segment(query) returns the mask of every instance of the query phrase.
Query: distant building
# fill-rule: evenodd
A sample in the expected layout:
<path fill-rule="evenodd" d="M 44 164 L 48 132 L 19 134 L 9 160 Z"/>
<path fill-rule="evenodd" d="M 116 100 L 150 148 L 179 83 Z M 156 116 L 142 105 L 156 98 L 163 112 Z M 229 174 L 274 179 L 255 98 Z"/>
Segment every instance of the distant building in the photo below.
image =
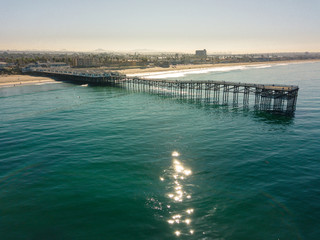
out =
<path fill-rule="evenodd" d="M 195 55 L 198 57 L 206 57 L 207 56 L 207 52 L 206 49 L 202 49 L 204 50 L 196 50 Z"/>
<path fill-rule="evenodd" d="M 46 64 L 48 65 L 46 66 L 51 67 L 68 67 L 68 64 L 63 62 L 50 62 Z"/>
<path fill-rule="evenodd" d="M 5 62 L 0 62 L 0 69 L 3 69 L 9 66 L 9 64 Z"/>
<path fill-rule="evenodd" d="M 45 63 L 38 62 L 34 63 L 31 63 L 27 65 L 23 68 L 22 67 L 22 72 L 25 72 L 32 71 L 33 68 L 42 68 L 65 67 L 69 67 L 69 65 L 63 62 L 47 62 Z"/>
<path fill-rule="evenodd" d="M 76 67 L 90 67 L 95 66 L 95 63 L 93 59 L 91 58 L 80 58 L 78 57 L 73 59 L 73 66 Z"/>

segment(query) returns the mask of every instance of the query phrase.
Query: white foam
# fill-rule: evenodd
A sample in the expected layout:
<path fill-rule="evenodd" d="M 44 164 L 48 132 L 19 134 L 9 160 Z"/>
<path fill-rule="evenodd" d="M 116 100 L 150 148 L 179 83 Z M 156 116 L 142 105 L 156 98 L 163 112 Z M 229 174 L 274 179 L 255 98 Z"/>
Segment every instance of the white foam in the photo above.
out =
<path fill-rule="evenodd" d="M 280 64 L 276 64 L 276 66 L 285 66 L 290 65 L 286 63 L 282 63 Z"/>
<path fill-rule="evenodd" d="M 272 67 L 272 65 L 268 65 L 262 64 L 264 65 L 258 65 L 250 67 L 250 68 L 257 69 L 261 69 L 268 68 Z"/>
<path fill-rule="evenodd" d="M 248 66 L 227 66 L 225 67 L 219 67 L 194 69 L 180 70 L 167 71 L 148 73 L 133 74 L 129 74 L 126 76 L 130 76 L 143 77 L 149 79 L 156 79 L 169 78 L 173 78 L 184 77 L 185 75 L 196 74 L 200 74 L 212 72 L 226 72 L 238 70 L 243 70 L 248 68 Z"/>
<path fill-rule="evenodd" d="M 54 84 L 59 84 L 63 82 L 57 82 L 53 81 L 51 82 L 44 82 L 33 84 L 29 84 L 32 85 L 41 85 Z"/>

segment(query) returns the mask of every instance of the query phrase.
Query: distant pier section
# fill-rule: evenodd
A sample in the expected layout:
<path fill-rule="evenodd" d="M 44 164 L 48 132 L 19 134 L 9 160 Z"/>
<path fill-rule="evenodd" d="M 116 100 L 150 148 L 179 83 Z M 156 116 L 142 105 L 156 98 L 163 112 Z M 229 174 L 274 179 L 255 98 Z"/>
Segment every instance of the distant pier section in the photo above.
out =
<path fill-rule="evenodd" d="M 247 109 L 253 105 L 256 111 L 265 111 L 292 115 L 295 111 L 299 87 L 294 85 L 258 84 L 251 83 L 231 82 L 208 80 L 196 80 L 198 81 L 184 80 L 152 79 L 134 78 L 127 77 L 116 72 L 111 72 L 101 69 L 79 69 L 59 67 L 44 68 L 32 68 L 28 73 L 39 75 L 43 75 L 56 78 L 67 81 L 100 85 L 109 85 L 126 88 L 133 91 L 146 92 L 154 94 L 168 96 L 180 99 L 188 99 L 192 101 L 203 102 L 216 105 L 223 105 L 227 106 L 231 105 L 234 108 L 240 108 Z"/>
<path fill-rule="evenodd" d="M 24 72 L 33 75 L 38 75 L 51 77 L 60 80 L 64 81 L 68 81 L 81 84 L 84 83 L 100 85 L 112 85 L 120 81 L 122 81 L 127 77 L 124 75 L 122 75 L 117 72 L 112 72 L 107 70 L 101 69 L 89 69 L 81 68 L 59 67 L 34 67 L 24 70 Z"/>

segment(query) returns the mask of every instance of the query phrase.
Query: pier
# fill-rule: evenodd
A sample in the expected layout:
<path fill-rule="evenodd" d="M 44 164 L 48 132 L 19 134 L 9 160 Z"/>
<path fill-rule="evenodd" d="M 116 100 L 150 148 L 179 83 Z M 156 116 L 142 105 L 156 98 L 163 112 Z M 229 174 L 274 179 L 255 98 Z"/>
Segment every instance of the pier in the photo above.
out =
<path fill-rule="evenodd" d="M 162 80 L 134 78 L 126 78 L 125 80 L 118 83 L 120 85 L 130 89 L 142 92 L 149 92 L 154 94 L 170 96 L 181 99 L 189 99 L 217 105 L 230 105 L 235 108 L 242 107 L 247 110 L 252 103 L 255 110 L 260 111 L 267 111 L 276 113 L 293 114 L 296 108 L 296 103 L 299 89 L 298 86 L 286 85 L 254 84 L 248 83 L 232 82 L 214 81 L 210 80 L 204 81 L 192 81 Z"/>
<path fill-rule="evenodd" d="M 249 106 L 253 106 L 255 111 L 266 111 L 276 113 L 292 115 L 295 111 L 299 87 L 292 85 L 261 84 L 234 82 L 229 82 L 209 80 L 201 80 L 197 81 L 185 80 L 148 79 L 138 78 L 130 78 L 115 72 L 111 72 L 101 69 L 88 70 L 68 68 L 39 68 L 32 70 L 32 74 L 38 74 L 78 83 L 84 83 L 100 85 L 108 85 L 125 88 L 129 90 L 167 96 L 180 99 L 188 99 L 200 102 L 217 105 L 231 106 L 237 108 L 249 109 Z"/>
<path fill-rule="evenodd" d="M 117 72 L 113 72 L 102 69 L 88 69 L 64 67 L 50 68 L 44 68 L 40 67 L 38 68 L 34 68 L 30 69 L 27 73 L 31 75 L 38 75 L 50 77 L 63 81 L 68 81 L 81 84 L 86 83 L 94 85 L 112 85 L 124 79 L 125 79 L 125 75 L 122 75 Z"/>

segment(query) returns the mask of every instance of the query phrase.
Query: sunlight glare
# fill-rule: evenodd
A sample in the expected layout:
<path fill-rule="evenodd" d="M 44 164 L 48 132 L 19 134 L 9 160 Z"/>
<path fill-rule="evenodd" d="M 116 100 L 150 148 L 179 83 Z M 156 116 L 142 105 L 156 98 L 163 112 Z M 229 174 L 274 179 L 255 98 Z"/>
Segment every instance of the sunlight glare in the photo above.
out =
<path fill-rule="evenodd" d="M 173 151 L 172 154 L 173 157 L 178 157 L 180 155 L 179 152 L 175 151 Z"/>
<path fill-rule="evenodd" d="M 186 219 L 185 222 L 185 223 L 189 225 L 191 221 L 190 219 Z"/>
<path fill-rule="evenodd" d="M 193 213 L 194 210 L 192 209 L 188 209 L 185 211 L 189 214 Z"/>

